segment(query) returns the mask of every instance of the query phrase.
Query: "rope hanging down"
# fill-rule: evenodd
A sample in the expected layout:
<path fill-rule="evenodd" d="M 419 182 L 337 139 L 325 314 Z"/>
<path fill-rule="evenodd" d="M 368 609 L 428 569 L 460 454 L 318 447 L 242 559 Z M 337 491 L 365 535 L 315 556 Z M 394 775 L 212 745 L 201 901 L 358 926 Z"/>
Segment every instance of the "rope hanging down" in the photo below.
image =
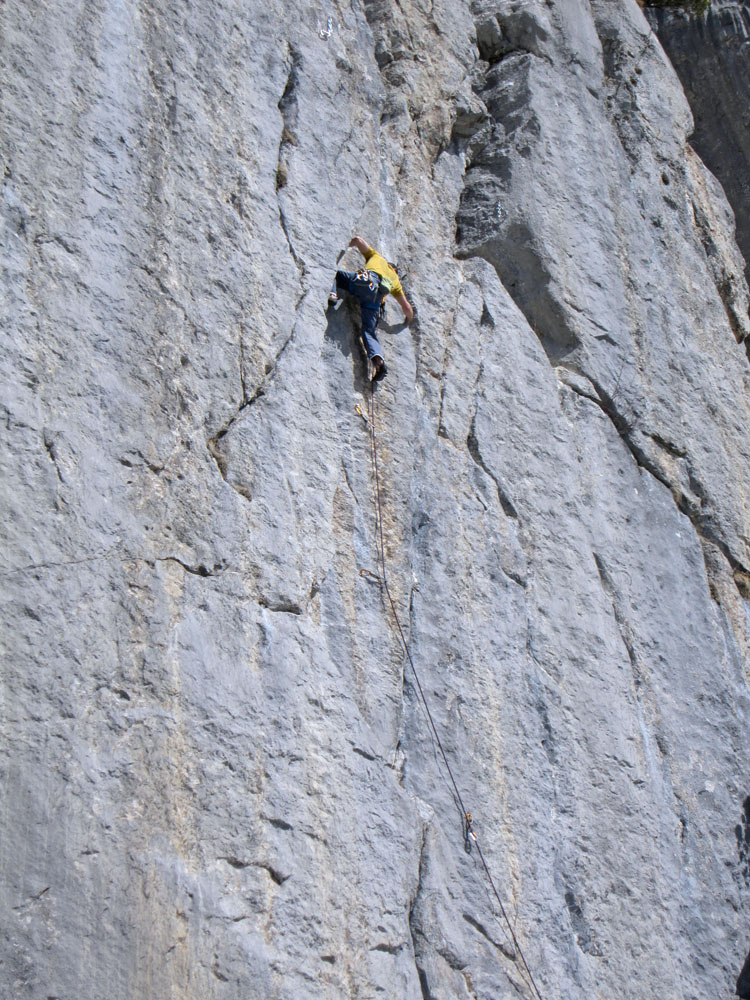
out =
<path fill-rule="evenodd" d="M 375 383 L 371 382 L 371 389 L 369 429 L 371 440 L 373 466 L 374 474 L 382 581 L 396 626 L 414 678 L 419 696 L 452 786 L 463 820 L 465 841 L 470 847 L 470 841 L 476 847 L 483 869 L 514 947 L 519 956 L 533 994 L 537 1000 L 543 1000 L 527 962 L 489 868 L 477 836 L 473 828 L 473 819 L 471 813 L 467 811 L 430 710 L 412 654 L 398 615 L 389 587 L 386 566 L 383 523 L 375 424 Z"/>

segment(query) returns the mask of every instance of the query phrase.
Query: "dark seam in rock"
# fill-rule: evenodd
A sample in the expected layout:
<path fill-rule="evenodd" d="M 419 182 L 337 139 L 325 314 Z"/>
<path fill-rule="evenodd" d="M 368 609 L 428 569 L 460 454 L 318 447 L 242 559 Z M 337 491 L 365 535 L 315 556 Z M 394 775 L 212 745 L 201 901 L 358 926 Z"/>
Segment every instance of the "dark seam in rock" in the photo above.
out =
<path fill-rule="evenodd" d="M 219 856 L 217 860 L 226 862 L 231 867 L 237 869 L 244 869 L 253 865 L 253 863 L 249 861 L 243 861 L 234 856 Z"/>
<path fill-rule="evenodd" d="M 482 923 L 468 913 L 463 912 L 462 917 L 468 924 L 485 937 L 486 940 L 498 950 L 509 960 L 515 962 L 517 957 L 513 949 L 495 940 L 490 934 Z"/>
<path fill-rule="evenodd" d="M 61 473 L 57 457 L 56 449 L 54 440 L 47 431 L 43 431 L 43 440 L 45 449 L 49 457 L 55 468 L 58 479 L 61 483 L 65 483 L 65 479 Z"/>
<path fill-rule="evenodd" d="M 223 861 L 233 868 L 239 870 L 243 870 L 249 868 L 258 868 L 265 871 L 277 885 L 282 885 L 291 877 L 291 873 L 285 874 L 280 871 L 268 862 L 251 860 L 243 860 L 231 855 L 222 855 L 217 858 L 218 861 Z"/>
<path fill-rule="evenodd" d="M 640 676 L 637 670 L 637 658 L 634 649 L 631 630 L 622 616 L 617 597 L 617 590 L 600 556 L 594 551 L 593 556 L 604 592 L 610 601 L 614 619 L 630 660 L 631 665 L 634 670 L 636 685 L 640 685 Z"/>
<path fill-rule="evenodd" d="M 253 863 L 253 866 L 265 870 L 273 881 L 280 886 L 284 884 L 291 876 L 291 874 L 284 874 L 280 872 L 268 863 L 256 862 L 258 863 Z"/>
<path fill-rule="evenodd" d="M 244 349 L 244 340 L 242 327 L 240 327 L 238 345 L 238 359 L 240 383 L 242 406 L 249 402 L 245 380 Z"/>
<path fill-rule="evenodd" d="M 345 480 L 347 486 L 355 502 L 359 506 L 359 502 L 350 481 L 346 467 L 342 456 L 341 462 Z"/>
<path fill-rule="evenodd" d="M 259 606 L 273 613 L 286 613 L 298 616 L 304 614 L 304 610 L 297 602 L 285 601 L 270 602 L 265 597 L 259 597 L 257 602 Z"/>
<path fill-rule="evenodd" d="M 713 529 L 707 524 L 705 515 L 696 510 L 680 490 L 670 482 L 668 478 L 634 441 L 632 435 L 633 425 L 617 411 L 613 400 L 594 379 L 589 379 L 597 395 L 592 395 L 566 382 L 565 385 L 578 395 L 596 404 L 612 422 L 620 437 L 631 453 L 637 465 L 650 474 L 669 490 L 677 508 L 690 522 L 700 539 L 716 546 L 729 564 L 735 576 L 748 573 L 748 569 L 733 555 L 727 543 L 718 537 Z M 690 485 L 700 498 L 704 496 L 701 485 L 692 477 L 692 472 L 688 469 Z M 660 444 L 658 437 L 648 434 L 656 443 Z"/>
<path fill-rule="evenodd" d="M 10 575 L 18 573 L 33 572 L 39 570 L 66 568 L 70 566 L 81 565 L 103 560 L 109 557 L 110 554 L 116 550 L 117 546 L 113 546 L 112 548 L 101 554 L 68 561 L 34 564 L 5 570 L 5 575 Z M 118 561 L 130 563 L 130 559 L 125 558 Z"/>
<path fill-rule="evenodd" d="M 134 453 L 138 458 L 142 459 L 142 467 L 146 468 L 154 474 L 158 475 L 162 473 L 166 467 L 165 464 L 159 465 L 150 461 L 139 450 Z M 120 464 L 127 468 L 136 468 L 139 466 L 136 463 L 132 462 L 125 456 L 121 456 L 118 460 Z"/>
<path fill-rule="evenodd" d="M 162 279 L 151 266 L 144 264 L 139 264 L 138 267 L 154 281 L 161 292 L 176 309 L 182 314 L 183 318 L 190 328 L 196 333 L 200 332 L 200 327 L 190 317 L 185 306 L 178 300 Z"/>
<path fill-rule="evenodd" d="M 282 118 L 282 130 L 277 161 L 276 184 L 276 194 L 280 225 L 288 246 L 290 254 L 299 272 L 301 283 L 308 272 L 305 263 L 296 252 L 291 239 L 287 222 L 280 198 L 280 191 L 285 187 L 288 169 L 286 153 L 288 149 L 296 144 L 296 123 L 298 111 L 298 98 L 299 74 L 302 61 L 301 54 L 293 45 L 289 44 L 288 51 L 290 66 L 284 90 L 277 106 Z"/>
<path fill-rule="evenodd" d="M 42 233 L 34 237 L 33 243 L 38 249 L 45 245 L 53 243 L 61 247 L 68 255 L 75 256 L 78 251 L 68 243 L 65 238 L 58 234 L 46 234 Z"/>
<path fill-rule="evenodd" d="M 571 887 L 567 886 L 564 894 L 564 898 L 569 914 L 572 929 L 579 947 L 585 954 L 600 955 L 601 951 L 595 940 L 589 923 L 584 914 L 582 905 Z"/>
<path fill-rule="evenodd" d="M 244 399 L 245 391 L 244 380 L 242 384 L 243 401 L 226 425 L 211 438 L 206 443 L 208 450 L 215 462 L 224 481 L 244 499 L 248 501 L 252 500 L 251 492 L 239 484 L 229 482 L 227 478 L 228 470 L 226 460 L 219 449 L 218 444 L 228 433 L 244 411 L 248 409 L 264 396 L 267 388 L 274 375 L 279 362 L 281 358 L 295 337 L 297 326 L 297 319 L 295 319 L 291 332 L 271 363 L 267 366 L 264 378 L 251 397 Z M 295 312 L 296 317 L 299 312 L 299 308 L 307 293 L 303 291 L 298 300 Z"/>
<path fill-rule="evenodd" d="M 409 906 L 408 923 L 411 937 L 414 960 L 423 1000 L 433 1000 L 426 975 L 419 962 L 419 950 L 417 940 L 418 935 L 423 936 L 423 932 L 414 925 L 414 912 L 422 889 L 423 875 L 423 865 L 426 848 L 425 826 L 422 825 L 419 856 L 417 884 Z"/>
<path fill-rule="evenodd" d="M 482 457 L 479 447 L 475 431 L 476 415 L 476 408 L 475 411 L 466 443 L 470 454 L 475 464 L 483 470 L 495 484 L 499 503 L 506 517 L 519 521 L 519 516 L 517 510 L 502 488 L 498 479 L 490 470 L 485 463 Z"/>
<path fill-rule="evenodd" d="M 279 817 L 274 817 L 262 816 L 261 818 L 267 821 L 272 827 L 285 831 L 290 831 L 294 829 L 293 825 L 284 820 Z"/>
<path fill-rule="evenodd" d="M 370 948 L 369 951 L 381 952 L 393 955 L 398 954 L 404 947 L 404 943 L 402 942 L 395 944 L 387 942 L 382 942 Z"/>
<path fill-rule="evenodd" d="M 501 566 L 501 570 L 504 575 L 514 583 L 523 589 L 526 590 L 528 586 L 527 582 L 520 574 Z"/>
<path fill-rule="evenodd" d="M 294 248 L 289 232 L 285 214 L 279 203 L 279 217 L 281 228 L 287 242 L 290 254 L 296 265 L 300 274 L 300 281 L 306 276 L 307 271 L 305 263 L 299 256 Z"/>
<path fill-rule="evenodd" d="M 704 212 L 694 197 L 691 201 L 697 233 L 705 253 L 709 271 L 712 277 L 731 329 L 738 344 L 744 340 L 744 332 L 736 310 L 736 304 L 733 297 L 734 288 L 733 277 L 722 264 L 720 273 L 717 273 L 716 266 L 712 266 L 712 262 L 721 260 L 721 254 L 712 235 L 711 226 Z"/>
<path fill-rule="evenodd" d="M 687 450 L 665 439 L 655 432 L 646 431 L 646 433 L 658 446 L 671 455 L 680 458 L 687 458 Z"/>
<path fill-rule="evenodd" d="M 153 562 L 174 562 L 181 566 L 188 574 L 199 576 L 204 578 L 209 577 L 214 577 L 220 575 L 223 569 L 223 565 L 219 564 L 210 569 L 201 563 L 196 566 L 192 566 L 177 557 L 169 556 L 156 558 Z"/>

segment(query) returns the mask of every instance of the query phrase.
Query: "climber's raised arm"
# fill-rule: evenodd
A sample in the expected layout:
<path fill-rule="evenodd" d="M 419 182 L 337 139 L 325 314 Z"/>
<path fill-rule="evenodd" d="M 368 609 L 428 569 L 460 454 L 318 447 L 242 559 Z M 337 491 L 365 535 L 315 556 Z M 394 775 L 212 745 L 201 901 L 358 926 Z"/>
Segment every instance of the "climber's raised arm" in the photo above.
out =
<path fill-rule="evenodd" d="M 349 244 L 350 247 L 354 247 L 359 250 L 366 259 L 374 252 L 373 250 L 362 237 L 355 235 L 351 240 Z"/>

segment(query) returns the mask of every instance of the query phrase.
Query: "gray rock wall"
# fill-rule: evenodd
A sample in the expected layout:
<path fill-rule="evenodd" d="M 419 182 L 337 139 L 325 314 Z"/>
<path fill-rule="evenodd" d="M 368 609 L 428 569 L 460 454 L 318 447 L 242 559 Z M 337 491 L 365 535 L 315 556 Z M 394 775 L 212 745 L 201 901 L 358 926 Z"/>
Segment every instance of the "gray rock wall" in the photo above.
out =
<path fill-rule="evenodd" d="M 737 240 L 747 262 L 750 258 L 750 98 L 750 4 L 745 0 L 714 0 L 706 15 L 698 18 L 672 11 L 649 9 L 646 13 L 680 78 L 694 115 L 695 129 L 691 143 L 705 163 L 721 182 L 736 216 Z"/>
<path fill-rule="evenodd" d="M 0 8 L 3 160 L 3 704 L 0 993 L 12 998 L 137 998 L 495 1000 L 532 994 L 474 851 L 465 853 L 462 825 L 381 588 L 369 429 L 358 413 L 370 403 L 353 307 L 323 311 L 338 252 L 357 231 L 403 265 L 419 319 L 405 329 L 392 303 L 382 332 L 390 373 L 374 397 L 389 583 L 442 741 L 517 937 L 543 998 L 730 998 L 750 945 L 748 888 L 750 529 L 748 507 L 747 287 L 724 192 L 687 143 L 692 117 L 678 81 L 635 1 L 582 0 L 305 4 L 48 3 L 34 8 L 9 0 Z"/>

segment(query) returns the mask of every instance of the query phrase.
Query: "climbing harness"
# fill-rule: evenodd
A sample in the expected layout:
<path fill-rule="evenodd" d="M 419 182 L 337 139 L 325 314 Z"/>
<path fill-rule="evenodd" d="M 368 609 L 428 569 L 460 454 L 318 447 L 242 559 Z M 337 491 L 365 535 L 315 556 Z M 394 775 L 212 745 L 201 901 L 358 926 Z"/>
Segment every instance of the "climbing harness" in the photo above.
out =
<path fill-rule="evenodd" d="M 464 829 L 464 843 L 467 854 L 475 847 L 487 880 L 497 903 L 503 921 L 522 966 L 522 973 L 536 1000 L 543 1000 L 493 878 L 474 828 L 474 818 L 466 808 L 433 718 L 425 693 L 388 584 L 386 565 L 375 417 L 375 383 L 371 382 L 371 389 L 369 425 L 376 500 L 380 564 L 382 573 L 382 584 L 388 599 L 395 624 L 416 684 L 416 688 L 451 784 L 457 806 L 460 811 Z M 369 572 L 361 570 L 360 575 Z"/>
<path fill-rule="evenodd" d="M 371 292 L 375 294 L 378 290 L 378 285 L 373 276 L 377 274 L 366 269 L 359 269 L 355 275 L 355 280 L 367 284 Z"/>

